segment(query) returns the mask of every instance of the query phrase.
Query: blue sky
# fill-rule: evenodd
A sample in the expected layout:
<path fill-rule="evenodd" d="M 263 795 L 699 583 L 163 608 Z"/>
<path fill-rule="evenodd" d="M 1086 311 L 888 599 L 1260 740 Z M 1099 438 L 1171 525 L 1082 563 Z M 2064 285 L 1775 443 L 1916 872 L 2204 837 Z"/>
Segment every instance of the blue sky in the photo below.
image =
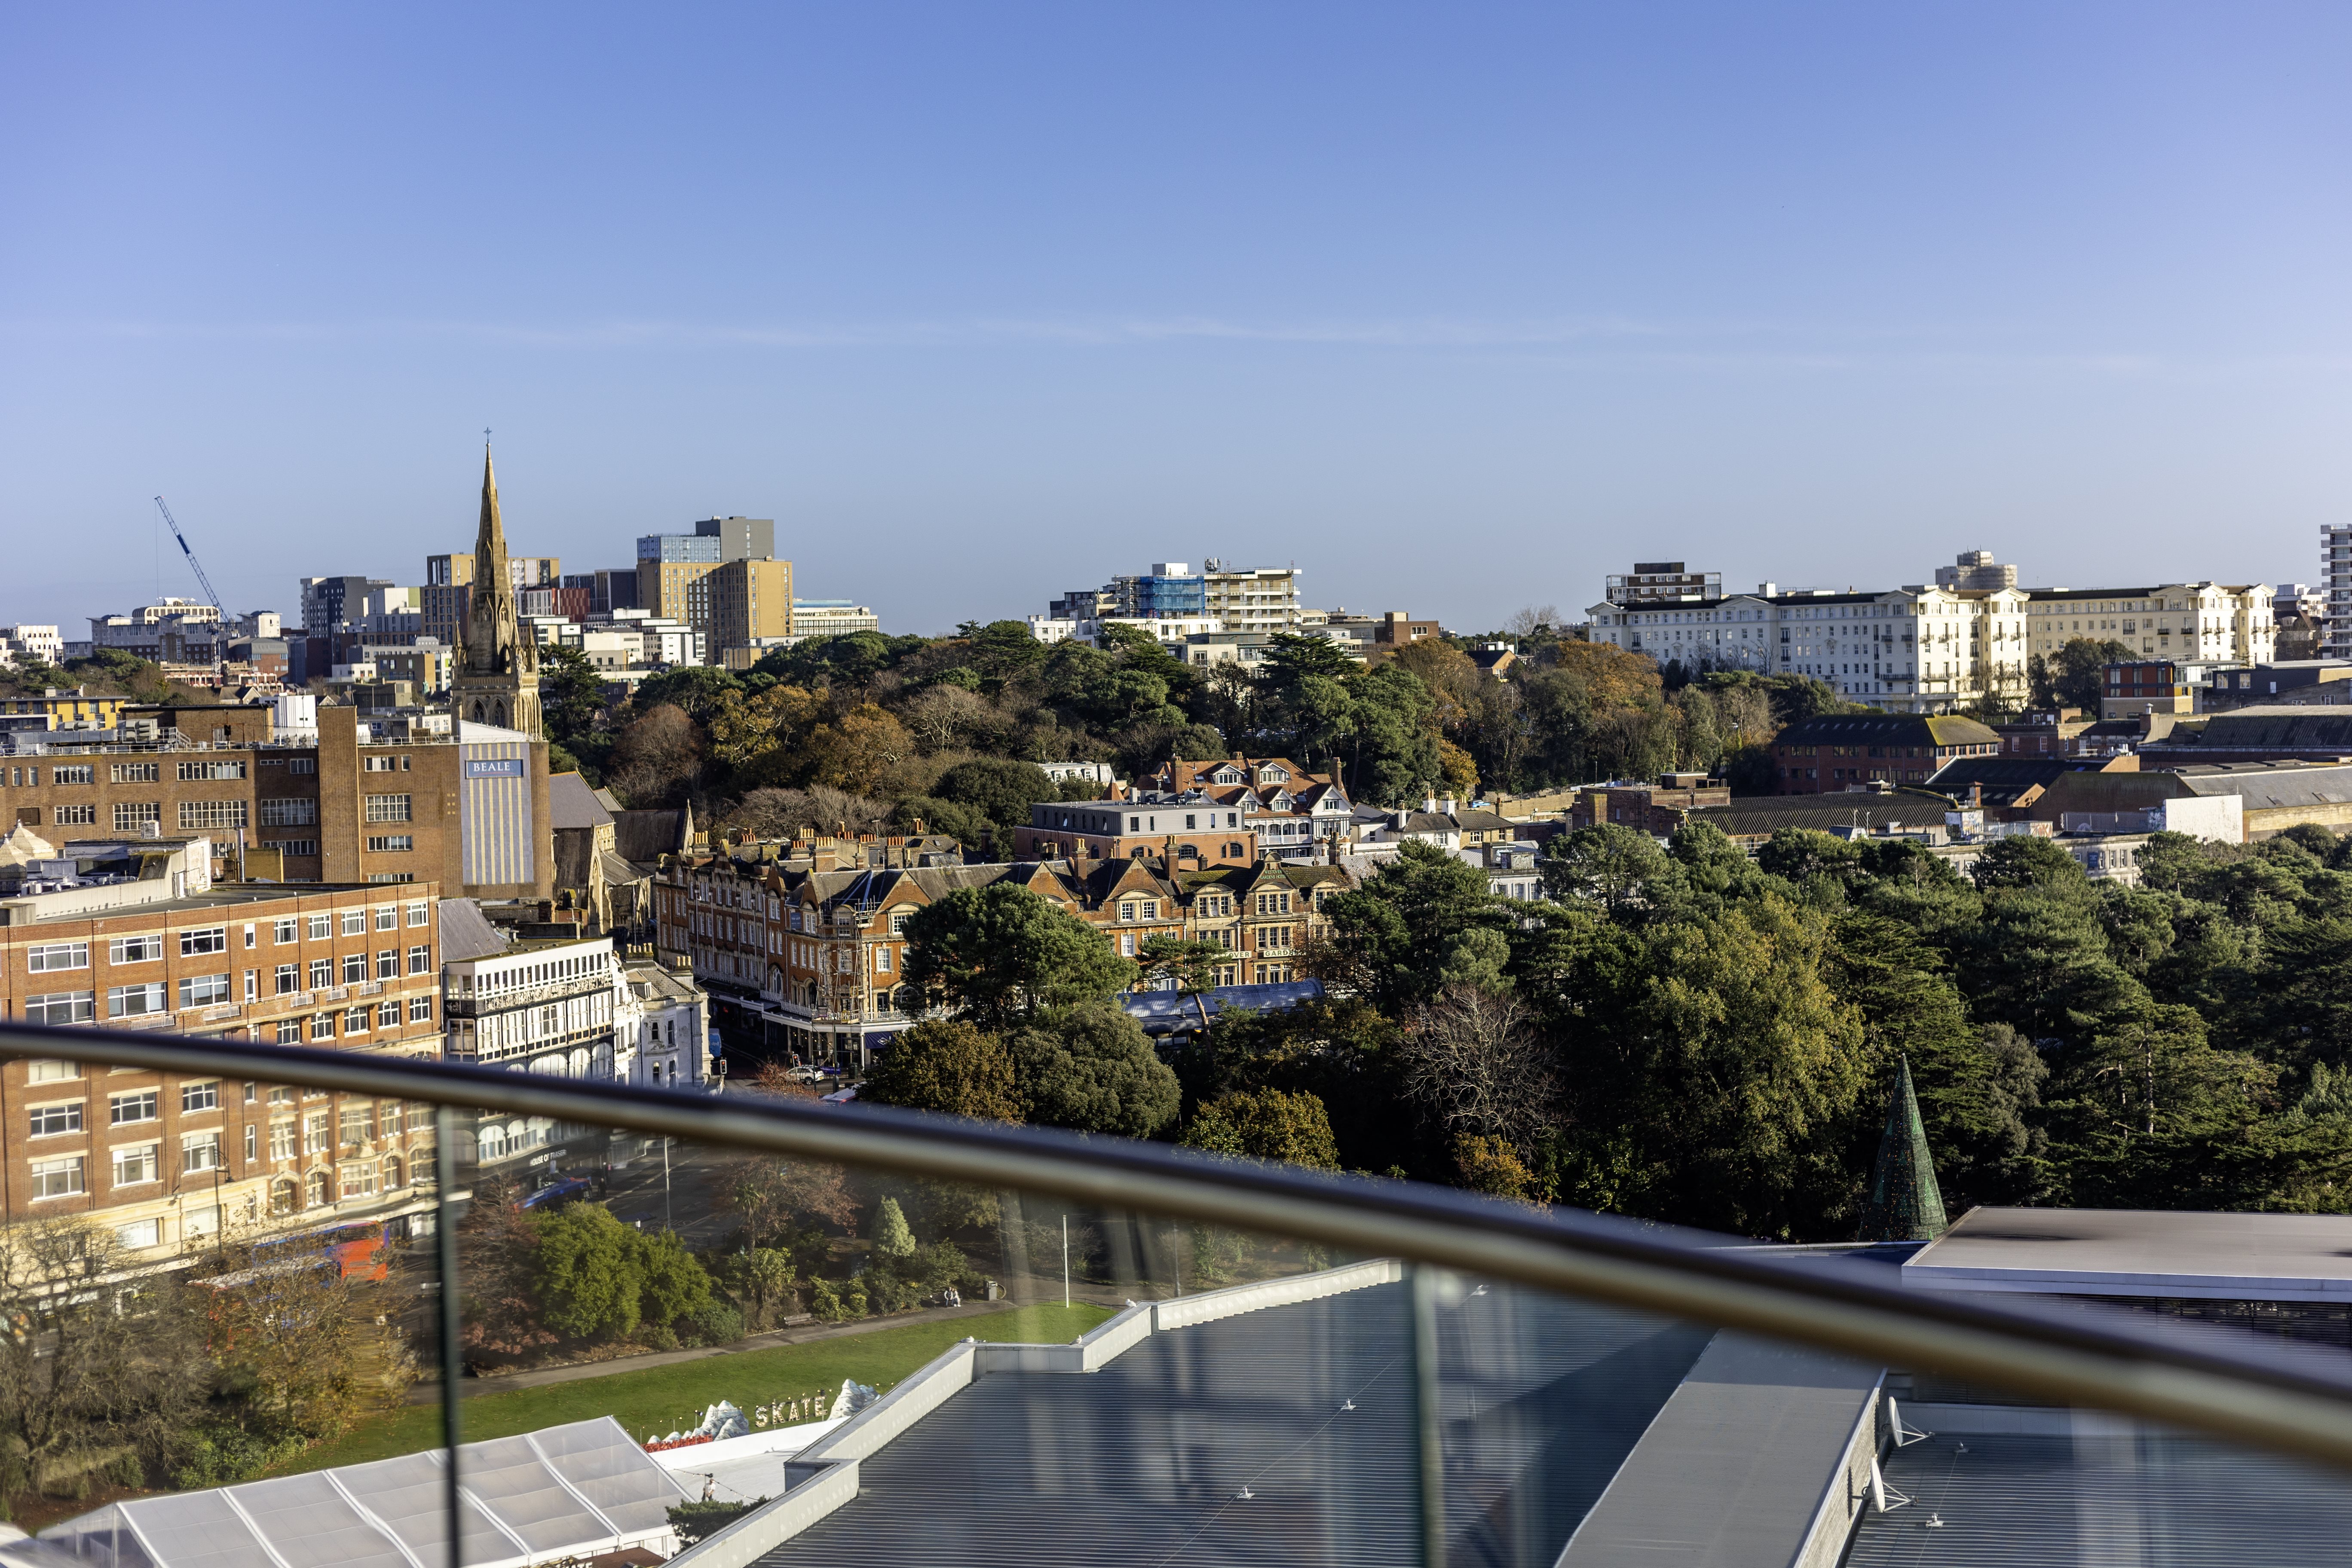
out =
<path fill-rule="evenodd" d="M 1961 548 L 1991 548 L 2036 584 L 2197 576 L 2309 581 L 2319 524 L 2352 517 L 2351 10 L 2333 5 L 854 6 L 48 6 L 0 12 L 0 618 L 79 624 L 156 590 L 155 492 L 166 494 L 232 607 L 296 609 L 295 577 L 340 571 L 419 581 L 424 555 L 470 545 L 481 427 L 494 426 L 510 543 L 579 570 L 627 563 L 635 536 L 720 511 L 773 517 L 805 595 L 871 602 L 894 631 L 1040 611 L 1050 595 L 1166 558 L 1302 565 L 1309 600 L 1488 627 L 1528 602 L 1580 607 L 1633 559 L 1683 558 L 1742 585 L 1918 583 Z M 163 592 L 193 590 L 184 565 L 162 560 Z"/>

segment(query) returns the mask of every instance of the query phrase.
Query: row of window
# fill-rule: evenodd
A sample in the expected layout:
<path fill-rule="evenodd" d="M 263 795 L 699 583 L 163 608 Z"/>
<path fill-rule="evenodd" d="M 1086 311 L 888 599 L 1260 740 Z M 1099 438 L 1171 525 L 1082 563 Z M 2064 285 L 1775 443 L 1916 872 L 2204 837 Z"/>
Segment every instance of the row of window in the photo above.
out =
<path fill-rule="evenodd" d="M 370 1032 L 372 1016 L 374 1029 L 395 1029 L 402 1021 L 403 1002 L 394 1000 L 373 1005 L 362 1005 L 347 1009 L 341 1016 L 341 1033 L 346 1036 Z M 311 1041 L 331 1040 L 337 1037 L 337 1014 L 326 1013 L 312 1016 L 308 1021 L 307 1035 Z M 414 1024 L 432 1022 L 433 999 L 428 995 L 415 995 L 405 1001 L 407 1022 Z M 277 1044 L 300 1044 L 306 1031 L 303 1019 L 281 1019 L 276 1026 Z"/>
<path fill-rule="evenodd" d="M 57 1026 L 93 1023 L 96 1018 L 97 999 L 93 990 L 38 994 L 26 998 L 23 1016 L 26 1022 Z M 145 1016 L 170 1011 L 166 985 L 160 982 L 110 988 L 107 1004 L 109 1019 Z M 396 1000 L 354 1006 L 342 1015 L 342 1034 L 370 1033 L 371 1028 L 395 1028 L 402 1021 L 404 1002 Z M 179 1007 L 183 1009 L 233 1004 L 227 974 L 181 980 Z M 405 999 L 406 1020 L 411 1024 L 431 1023 L 433 998 L 426 994 Z M 314 1041 L 337 1037 L 336 1015 L 320 1014 L 309 1020 L 308 1037 Z M 276 1025 L 277 1043 L 299 1043 L 306 1032 L 302 1019 L 285 1019 Z M 256 1000 L 249 973 L 247 1001 Z"/>
<path fill-rule="evenodd" d="M 109 1125 L 120 1126 L 158 1120 L 161 1090 L 148 1088 L 109 1096 Z M 32 1136 L 40 1137 L 83 1131 L 83 1102 L 79 1100 L 34 1107 L 30 1111 Z M 216 1079 L 184 1084 L 179 1090 L 184 1113 L 194 1114 L 220 1109 L 220 1084 Z"/>
<path fill-rule="evenodd" d="M 238 828 L 248 826 L 247 803 L 241 799 L 180 802 L 177 812 L 177 825 L 181 829 Z M 139 833 L 151 825 L 160 826 L 163 817 L 161 802 L 112 802 L 112 827 L 118 833 Z M 97 826 L 96 806 L 92 804 L 62 804 L 54 807 L 53 821 L 56 826 Z"/>
<path fill-rule="evenodd" d="M 331 1172 L 323 1167 L 310 1172 L 299 1185 L 290 1175 L 275 1179 L 270 1187 L 270 1212 L 274 1216 L 290 1214 L 304 1206 L 312 1207 L 401 1190 L 426 1162 L 421 1155 L 407 1162 L 395 1154 L 381 1161 L 351 1162 Z M 32 1197 L 37 1200 L 81 1195 L 87 1192 L 87 1155 L 74 1154 L 31 1163 Z M 160 1181 L 160 1145 L 145 1144 L 111 1151 L 112 1185 L 119 1188 Z M 128 1247 L 159 1246 L 159 1222 L 150 1218 L 118 1227 L 118 1238 Z M 184 1231 L 191 1237 L 214 1233 L 219 1227 L 216 1205 L 186 1210 L 182 1221 Z M 207 1151 L 183 1148 L 183 1173 L 195 1173 L 219 1168 L 217 1137 Z M 211 1163 L 187 1163 L 206 1157 Z"/>
<path fill-rule="evenodd" d="M 404 921 L 404 906 L 388 905 L 276 920 L 271 930 L 274 944 L 328 940 L 338 934 L 352 936 L 400 929 Z M 27 951 L 27 970 L 35 973 L 89 968 L 90 942 L 84 941 L 33 944 Z M 142 933 L 110 940 L 109 959 L 111 963 L 131 963 L 162 960 L 167 938 L 163 933 Z M 223 925 L 183 931 L 175 934 L 179 952 L 183 958 L 225 953 L 232 949 L 228 928 Z M 429 905 L 420 900 L 404 906 L 404 924 L 413 929 L 429 923 Z M 248 923 L 244 929 L 244 948 L 258 946 L 257 925 Z M 412 957 L 427 950 L 412 947 Z"/>
<path fill-rule="evenodd" d="M 316 991 L 336 984 L 336 960 L 314 959 L 308 963 L 308 985 L 304 985 L 304 967 L 295 963 L 277 965 L 274 976 L 274 994 L 291 994 L 306 989 Z M 347 985 L 363 984 L 370 978 L 368 954 L 357 952 L 343 954 L 341 960 L 341 983 Z M 373 977 L 380 980 L 396 979 L 402 973 L 401 954 L 398 949 L 386 948 L 374 954 Z M 407 949 L 406 973 L 413 975 L 431 973 L 431 951 L 428 945 L 415 945 Z"/>

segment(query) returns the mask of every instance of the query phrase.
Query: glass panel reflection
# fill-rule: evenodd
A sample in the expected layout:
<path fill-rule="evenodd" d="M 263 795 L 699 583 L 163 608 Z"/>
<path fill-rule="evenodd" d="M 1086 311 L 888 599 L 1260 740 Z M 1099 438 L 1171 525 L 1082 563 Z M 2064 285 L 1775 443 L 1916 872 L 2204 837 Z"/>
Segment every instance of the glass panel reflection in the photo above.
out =
<path fill-rule="evenodd" d="M 255 1085 L 259 1148 L 275 1117 L 299 1152 L 316 1113 L 327 1192 L 222 1203 L 219 1226 L 126 1235 L 108 1214 L 25 1220 L 0 1232 L 11 1333 L 0 1338 L 10 1506 L 38 1541 L 0 1545 L 0 1563 L 163 1563 L 197 1550 L 231 1562 L 447 1561 L 453 1534 L 467 1563 L 577 1561 L 999 1563 L 1617 1564 L 1662 1561 L 2106 1563 L 2311 1562 L 2352 1525 L 2352 1487 L 2337 1472 L 1914 1367 L 1883 1364 L 1276 1235 L 509 1112 L 452 1112 L 447 1188 L 436 1183 L 437 1121 L 425 1107 Z M 2120 1319 L 2194 1343 L 2247 1343 L 2316 1376 L 2347 1359 L 2344 1309 L 2294 1281 L 2325 1271 L 2341 1218 L 1974 1210 L 1935 1243 L 1774 1249 L 1854 1277 L 2046 1301 L 2089 1322 Z M 441 1399 L 439 1217 L 446 1199 L 457 1272 L 460 1432 L 454 1512 Z M 226 1158 L 179 1172 L 183 1194 L 247 1178 L 233 1128 Z"/>

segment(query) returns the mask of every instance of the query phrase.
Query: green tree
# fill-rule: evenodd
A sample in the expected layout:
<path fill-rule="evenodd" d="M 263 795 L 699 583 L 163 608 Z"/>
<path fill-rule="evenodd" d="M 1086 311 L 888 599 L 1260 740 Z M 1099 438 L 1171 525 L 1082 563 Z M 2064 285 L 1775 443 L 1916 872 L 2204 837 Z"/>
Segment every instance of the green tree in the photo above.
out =
<path fill-rule="evenodd" d="M 1204 1034 L 1213 1026 L 1205 1005 L 1206 994 L 1217 987 L 1221 968 L 1233 962 L 1233 952 L 1214 942 L 1188 941 L 1170 936 L 1155 936 L 1146 939 L 1139 953 L 1140 975 L 1147 981 L 1164 979 L 1173 982 L 1180 995 L 1193 1005 Z"/>
<path fill-rule="evenodd" d="M 1668 858 L 1649 834 L 1615 824 L 1598 824 L 1553 837 L 1544 845 L 1539 868 L 1547 894 L 1557 900 L 1591 905 L 1613 919 L 1625 914 L 1643 901 L 1646 886 L 1668 871 Z"/>
<path fill-rule="evenodd" d="M 1351 676 L 1345 687 L 1353 701 L 1343 754 L 1349 758 L 1348 776 L 1355 799 L 1392 807 L 1418 802 L 1437 790 L 1444 775 L 1433 722 L 1436 701 L 1426 687 L 1407 670 L 1391 661 Z"/>
<path fill-rule="evenodd" d="M 1482 871 L 1433 845 L 1410 840 L 1400 847 L 1399 856 L 1353 889 L 1330 896 L 1326 908 L 1332 933 L 1328 952 L 1317 957 L 1326 975 L 1366 995 L 1392 1017 L 1455 984 L 1498 985 L 1508 952 L 1508 912 L 1498 909 Z"/>
<path fill-rule="evenodd" d="M 637 1328 L 641 1316 L 637 1234 L 601 1205 L 574 1204 L 532 1217 L 536 1237 L 537 1291 L 545 1325 L 558 1333 L 579 1339 L 628 1335 Z"/>
<path fill-rule="evenodd" d="M 986 1030 L 1034 1020 L 1041 1010 L 1106 996 L 1133 984 L 1137 966 L 1116 952 L 1108 938 L 1040 894 L 1001 881 L 983 888 L 962 888 L 918 911 L 908 922 L 907 981 L 935 1005 L 945 1005 Z"/>
<path fill-rule="evenodd" d="M 741 1307 L 747 1327 L 757 1332 L 773 1326 L 792 1300 L 799 1273 L 791 1253 L 782 1248 L 753 1247 L 728 1255 L 722 1265 L 721 1283 Z"/>
<path fill-rule="evenodd" d="M 1227 1155 L 1287 1163 L 1326 1170 L 1339 1169 L 1338 1152 L 1325 1108 L 1315 1095 L 1270 1089 L 1230 1091 L 1199 1107 L 1179 1142 L 1185 1146 Z"/>
<path fill-rule="evenodd" d="M 1635 1213 L 1756 1237 L 1823 1234 L 1855 1186 L 1847 1146 L 1858 1098 L 1872 1076 L 1857 1011 L 1838 999 L 1831 986 L 1828 918 L 1769 893 L 1702 920 L 1676 918 L 1592 945 L 1572 976 L 1577 1023 L 1554 1026 L 1562 1048 L 1559 1074 L 1574 1147 L 1563 1186 L 1579 1202 L 1602 1201 Z"/>
<path fill-rule="evenodd" d="M 1970 873 L 1979 889 L 1989 892 L 1999 889 L 2038 888 L 2064 889 L 2078 894 L 2088 893 L 2089 876 L 2067 851 L 2048 838 L 2024 834 L 1994 840 L 1977 859 Z"/>
<path fill-rule="evenodd" d="M 1012 829 L 1029 824 L 1031 804 L 1061 799 L 1060 786 L 1036 764 L 1001 758 L 980 758 L 958 763 L 944 772 L 929 792 L 934 796 L 977 812 L 1003 833 L 1003 845 L 1010 846 Z"/>
<path fill-rule="evenodd" d="M 2127 645 L 2112 639 L 2097 639 L 2077 637 L 2065 641 L 2053 658 L 2035 653 L 2028 660 L 2030 700 L 2037 709 L 2076 708 L 2095 715 L 2099 711 L 2106 664 L 2135 661 L 2143 657 Z"/>
<path fill-rule="evenodd" d="M 559 645 L 541 649 L 540 686 L 543 728 L 548 739 L 571 750 L 591 732 L 605 709 L 604 678 L 578 649 Z"/>
<path fill-rule="evenodd" d="M 972 658 L 980 669 L 997 675 L 1030 669 L 1043 661 L 1049 650 L 1036 639 L 1026 622 L 1008 619 L 992 622 L 975 628 L 971 638 Z"/>
<path fill-rule="evenodd" d="M 703 1310 L 712 1300 L 710 1275 L 675 1233 L 667 1230 L 642 1232 L 624 1230 L 632 1242 L 630 1264 L 636 1278 L 637 1315 L 641 1322 L 664 1330 Z M 588 1206 L 575 1204 L 574 1210 Z"/>
<path fill-rule="evenodd" d="M 632 698 L 632 710 L 642 716 L 663 705 L 676 706 L 699 724 L 705 723 L 726 693 L 741 694 L 744 683 L 731 671 L 710 666 L 680 666 L 648 677 L 638 685 Z"/>
<path fill-rule="evenodd" d="M 885 1196 L 879 1205 L 872 1237 L 872 1248 L 877 1255 L 891 1258 L 911 1257 L 916 1249 L 916 1240 L 896 1197 Z"/>
<path fill-rule="evenodd" d="M 1909 923 L 1865 910 L 1848 909 L 1834 915 L 1824 970 L 1832 992 L 1856 1013 L 1874 1083 L 1863 1095 L 1847 1159 L 1857 1178 L 1868 1170 L 1874 1123 L 1868 1111 L 1885 1103 L 1896 1058 L 1907 1056 L 1941 1186 L 1951 1214 L 1979 1204 L 2017 1205 L 2034 1201 L 2044 1181 L 2044 1137 L 2030 1122 L 2046 1069 L 2032 1046 L 2001 1023 L 1983 1027 L 1972 1025 L 1946 957 Z"/>
<path fill-rule="evenodd" d="M 1160 1060 L 1139 1022 L 1111 1003 L 1099 1000 L 1076 1005 L 1013 1033 L 1007 1041 L 1026 1119 L 1035 1123 L 1139 1138 L 1150 1136 L 1175 1120 L 1181 1101 L 1174 1071 Z"/>
<path fill-rule="evenodd" d="M 1001 1038 L 964 1020 L 920 1022 L 902 1034 L 875 1063 L 860 1090 L 861 1096 L 878 1103 L 984 1120 L 1018 1121 L 1021 1114 L 1013 1060 Z"/>

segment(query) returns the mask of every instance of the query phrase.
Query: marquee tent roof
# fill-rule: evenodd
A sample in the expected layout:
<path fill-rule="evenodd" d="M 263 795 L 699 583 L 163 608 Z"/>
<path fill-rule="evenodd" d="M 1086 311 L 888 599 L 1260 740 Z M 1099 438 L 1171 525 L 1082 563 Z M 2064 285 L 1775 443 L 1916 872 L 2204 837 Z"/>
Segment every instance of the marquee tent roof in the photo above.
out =
<path fill-rule="evenodd" d="M 434 1451 L 198 1492 L 151 1497 L 111 1505 L 51 1528 L 34 1540 L 0 1545 L 0 1564 L 9 1568 L 59 1568 L 70 1563 L 116 1568 L 413 1568 L 447 1562 L 443 1452 Z M 462 1446 L 459 1473 L 467 1508 L 462 1560 L 471 1568 L 520 1568 L 530 1563 L 645 1546 L 672 1548 L 667 1509 L 687 1499 L 688 1492 L 611 1417 Z"/>

